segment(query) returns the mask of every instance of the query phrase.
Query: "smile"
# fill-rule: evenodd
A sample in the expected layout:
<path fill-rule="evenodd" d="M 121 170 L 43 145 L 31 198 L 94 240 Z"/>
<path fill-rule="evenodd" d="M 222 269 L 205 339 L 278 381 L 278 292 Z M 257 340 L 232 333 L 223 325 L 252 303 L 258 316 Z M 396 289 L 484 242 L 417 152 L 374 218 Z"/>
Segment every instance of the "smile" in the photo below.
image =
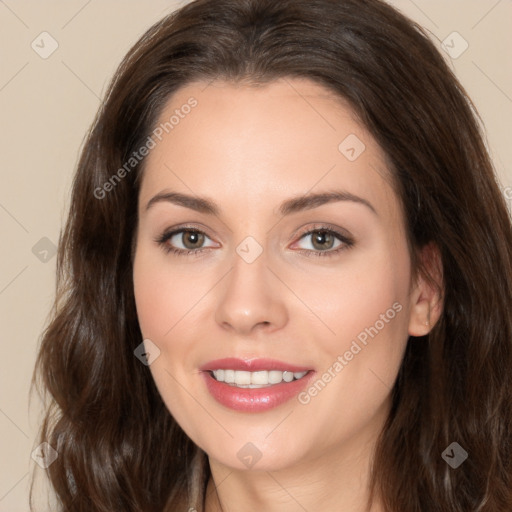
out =
<path fill-rule="evenodd" d="M 308 373 L 307 371 L 299 372 L 281 371 L 277 370 L 265 371 L 267 370 L 253 372 L 247 371 L 241 371 L 230 369 L 218 369 L 211 372 L 216 381 L 228 384 L 234 387 L 247 388 L 259 388 L 273 386 L 284 382 L 288 383 L 302 378 Z"/>

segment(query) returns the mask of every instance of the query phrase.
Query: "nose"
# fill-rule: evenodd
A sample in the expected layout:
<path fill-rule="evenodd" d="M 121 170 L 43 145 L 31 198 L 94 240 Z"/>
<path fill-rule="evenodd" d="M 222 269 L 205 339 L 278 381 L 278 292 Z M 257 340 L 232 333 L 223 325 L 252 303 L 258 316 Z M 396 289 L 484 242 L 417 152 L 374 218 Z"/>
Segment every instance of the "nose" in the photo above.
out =
<path fill-rule="evenodd" d="M 282 284 L 268 267 L 264 252 L 261 256 L 251 263 L 245 261 L 235 253 L 231 270 L 223 281 L 215 312 L 215 321 L 224 329 L 243 336 L 251 335 L 254 331 L 262 329 L 270 333 L 283 327 L 288 322 L 288 311 L 285 304 L 285 295 Z"/>

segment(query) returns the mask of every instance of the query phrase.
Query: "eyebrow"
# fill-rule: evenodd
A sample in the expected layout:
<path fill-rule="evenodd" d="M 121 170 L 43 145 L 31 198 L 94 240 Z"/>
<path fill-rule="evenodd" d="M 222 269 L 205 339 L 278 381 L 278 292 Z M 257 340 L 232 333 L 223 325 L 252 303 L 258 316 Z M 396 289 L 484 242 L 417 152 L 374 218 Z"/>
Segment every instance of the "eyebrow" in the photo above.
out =
<path fill-rule="evenodd" d="M 369 209 L 376 215 L 379 215 L 372 204 L 367 200 L 346 191 L 339 190 L 309 194 L 291 198 L 286 200 L 279 206 L 278 213 L 283 216 L 285 216 L 302 211 L 312 209 L 332 202 L 347 201 L 363 205 Z M 157 203 L 167 202 L 194 210 L 201 213 L 218 216 L 220 213 L 220 208 L 215 202 L 210 199 L 176 192 L 161 192 L 150 199 L 147 204 L 145 210 L 148 210 Z"/>

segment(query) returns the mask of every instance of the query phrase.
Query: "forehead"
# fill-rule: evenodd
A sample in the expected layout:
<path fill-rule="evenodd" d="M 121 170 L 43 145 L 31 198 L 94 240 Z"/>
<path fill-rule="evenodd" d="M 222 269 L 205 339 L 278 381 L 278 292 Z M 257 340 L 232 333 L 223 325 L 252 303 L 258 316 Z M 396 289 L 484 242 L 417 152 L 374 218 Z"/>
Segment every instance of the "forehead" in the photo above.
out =
<path fill-rule="evenodd" d="M 309 80 L 286 78 L 259 87 L 218 81 L 210 83 L 192 83 L 178 90 L 168 101 L 161 113 L 155 128 L 161 127 L 161 137 L 146 159 L 141 191 L 141 203 L 164 188 L 229 200 L 235 208 L 262 208 L 270 202 L 279 202 L 289 196 L 320 190 L 344 187 L 351 193 L 362 195 L 372 203 L 381 203 L 381 208 L 390 208 L 390 202 L 396 201 L 392 190 L 384 152 L 356 117 L 346 102 L 323 87 Z"/>

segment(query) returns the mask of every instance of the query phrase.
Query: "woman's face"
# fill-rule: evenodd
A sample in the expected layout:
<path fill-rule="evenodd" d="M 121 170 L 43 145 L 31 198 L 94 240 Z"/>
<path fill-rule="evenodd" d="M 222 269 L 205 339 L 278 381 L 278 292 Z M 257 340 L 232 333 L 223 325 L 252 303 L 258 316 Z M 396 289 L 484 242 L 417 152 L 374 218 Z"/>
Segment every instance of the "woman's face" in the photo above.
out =
<path fill-rule="evenodd" d="M 234 468 L 278 469 L 312 463 L 320 457 L 358 457 L 367 450 L 388 415 L 391 389 L 397 375 L 409 334 L 425 335 L 426 306 L 419 287 L 411 280 L 411 266 L 400 203 L 392 188 L 382 151 L 345 105 L 320 86 L 306 80 L 286 79 L 258 88 L 218 82 L 193 84 L 179 90 L 169 102 L 158 123 L 171 121 L 151 146 L 141 185 L 134 271 L 134 288 L 140 327 L 152 362 L 149 367 L 166 406 L 190 438 L 218 463 Z M 234 383 L 217 382 L 209 370 L 224 370 L 215 374 Z M 256 388 L 240 387 L 249 383 L 260 384 Z M 229 357 L 239 361 L 218 362 Z"/>

